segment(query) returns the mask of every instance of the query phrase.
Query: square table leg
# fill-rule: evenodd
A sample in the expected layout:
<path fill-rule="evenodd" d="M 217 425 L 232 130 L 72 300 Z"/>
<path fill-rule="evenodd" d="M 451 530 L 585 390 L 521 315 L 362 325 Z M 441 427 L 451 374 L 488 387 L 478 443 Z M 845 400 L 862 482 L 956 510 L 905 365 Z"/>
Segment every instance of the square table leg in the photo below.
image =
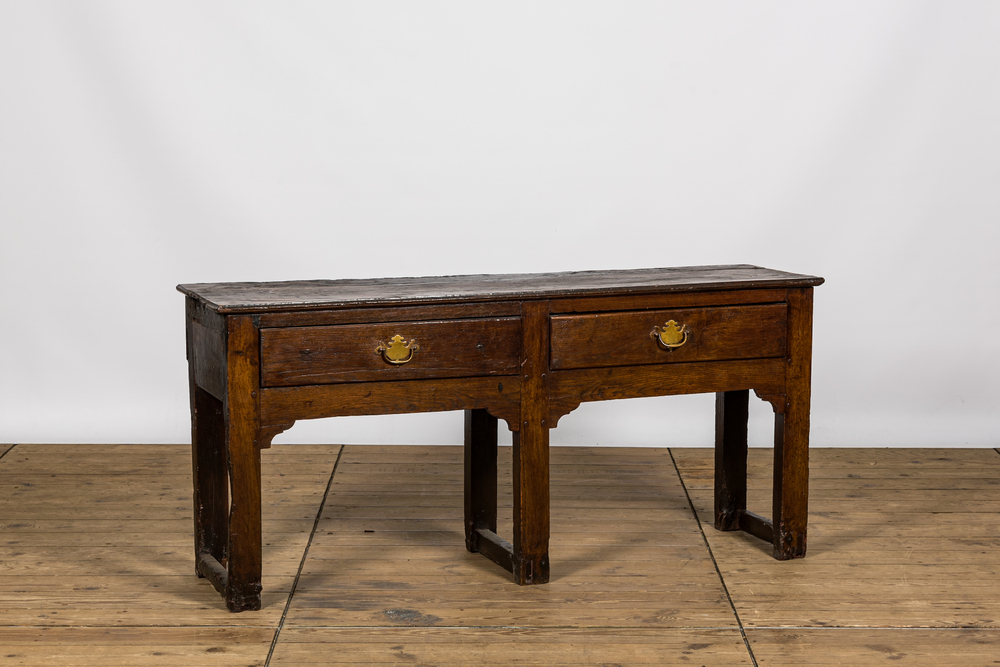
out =
<path fill-rule="evenodd" d="M 749 390 L 717 392 L 716 399 L 714 514 L 716 529 L 723 531 L 739 530 L 741 526 L 741 517 L 747 508 L 747 498 L 748 412 Z"/>
<path fill-rule="evenodd" d="M 225 595 L 227 607 L 233 612 L 260 609 L 261 577 L 262 572 L 260 438 L 258 401 L 259 367 L 259 332 L 251 318 L 246 316 L 227 317 L 227 388 L 224 414 L 230 485 L 229 540 Z"/>
<path fill-rule="evenodd" d="M 228 533 L 228 463 L 226 453 L 222 402 L 191 381 L 192 447 L 195 553 L 199 559 L 203 553 L 221 565 L 227 563 Z M 201 577 L 207 576 L 196 564 L 196 572 Z"/>
<path fill-rule="evenodd" d="M 497 456 L 497 434 L 498 420 L 483 409 L 470 409 L 465 411 L 464 464 L 465 529 L 467 549 L 471 552 L 480 552 L 481 530 L 495 534 L 497 529 L 497 473 L 498 469 Z"/>
<path fill-rule="evenodd" d="M 774 557 L 781 560 L 802 557 L 806 554 L 806 533 L 808 517 L 808 484 L 809 472 L 808 453 L 810 418 L 813 289 L 808 288 L 790 290 L 788 300 L 788 361 L 785 380 L 786 390 L 784 409 L 775 413 L 774 485 L 773 504 L 773 535 Z"/>

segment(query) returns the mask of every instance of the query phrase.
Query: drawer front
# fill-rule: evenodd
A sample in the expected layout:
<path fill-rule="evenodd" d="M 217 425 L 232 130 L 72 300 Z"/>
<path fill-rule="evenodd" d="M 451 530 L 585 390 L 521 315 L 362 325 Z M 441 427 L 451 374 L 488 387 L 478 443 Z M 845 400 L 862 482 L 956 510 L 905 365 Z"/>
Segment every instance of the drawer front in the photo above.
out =
<path fill-rule="evenodd" d="M 752 358 L 780 357 L 785 355 L 787 306 L 783 304 L 773 304 L 684 309 L 600 313 L 581 315 L 559 315 L 551 317 L 551 369 L 568 369 Z M 653 332 L 663 332 L 666 344 Z"/>
<path fill-rule="evenodd" d="M 360 381 L 379 381 L 512 374 L 517 372 L 521 339 L 520 318 L 477 319 L 279 328 L 261 329 L 261 380 L 264 387 L 295 386 Z"/>

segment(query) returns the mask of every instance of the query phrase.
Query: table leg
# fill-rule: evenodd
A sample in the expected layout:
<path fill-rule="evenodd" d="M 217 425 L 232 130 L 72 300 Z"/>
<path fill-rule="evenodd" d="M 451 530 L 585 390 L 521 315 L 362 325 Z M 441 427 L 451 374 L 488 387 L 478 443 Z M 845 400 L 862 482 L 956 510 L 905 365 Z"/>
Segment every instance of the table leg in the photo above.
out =
<path fill-rule="evenodd" d="M 519 585 L 545 583 L 549 580 L 549 566 L 548 551 L 550 526 L 549 519 L 549 381 L 547 377 L 549 361 L 549 303 L 545 301 L 522 303 L 522 348 L 521 421 L 519 430 L 513 432 L 513 578 Z"/>
<path fill-rule="evenodd" d="M 749 390 L 716 393 L 715 468 L 715 528 L 724 531 L 740 530 L 740 516 L 746 511 L 747 491 L 747 447 Z"/>
<path fill-rule="evenodd" d="M 806 551 L 806 531 L 808 516 L 808 460 L 812 335 L 812 288 L 789 290 L 788 345 L 788 365 L 786 373 L 786 402 L 783 410 L 775 413 L 775 442 L 774 457 L 773 534 L 774 557 L 782 560 L 804 556 Z"/>
<path fill-rule="evenodd" d="M 549 580 L 549 561 L 548 554 L 549 532 L 549 435 L 547 425 L 521 425 L 521 431 L 513 433 L 513 501 L 513 575 L 516 582 L 523 585 L 545 583 Z"/>
<path fill-rule="evenodd" d="M 465 410 L 464 460 L 465 466 L 465 528 L 467 549 L 471 552 L 479 552 L 480 535 L 477 530 L 486 530 L 496 533 L 497 527 L 497 432 L 498 420 L 483 409 Z"/>
<path fill-rule="evenodd" d="M 222 403 L 191 381 L 192 437 L 195 555 L 207 554 L 223 565 L 227 561 L 228 525 L 228 479 Z M 196 572 L 201 578 L 206 575 L 196 566 Z"/>
<path fill-rule="evenodd" d="M 227 398 L 225 412 L 226 443 L 228 455 L 231 503 L 229 521 L 229 538 L 227 572 L 225 595 L 227 607 L 234 612 L 260 609 L 262 561 L 261 546 L 261 483 L 260 468 L 258 391 L 259 365 L 259 332 L 249 316 L 227 317 L 228 330 L 227 361 Z"/>

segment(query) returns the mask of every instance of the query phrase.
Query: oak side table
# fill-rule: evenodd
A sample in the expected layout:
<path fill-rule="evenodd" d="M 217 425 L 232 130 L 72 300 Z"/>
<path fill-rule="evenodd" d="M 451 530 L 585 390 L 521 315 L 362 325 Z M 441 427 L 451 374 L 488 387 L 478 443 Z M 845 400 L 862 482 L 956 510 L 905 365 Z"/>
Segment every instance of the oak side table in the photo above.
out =
<path fill-rule="evenodd" d="M 192 426 L 196 571 L 222 594 L 230 611 L 259 610 L 261 586 L 261 450 L 297 420 L 338 416 L 465 410 L 465 546 L 504 567 L 518 584 L 543 584 L 549 579 L 549 430 L 584 401 L 709 392 L 716 392 L 715 527 L 721 530 L 743 530 L 772 544 L 775 559 L 802 557 L 806 549 L 812 310 L 812 289 L 824 279 L 745 265 L 563 273 L 179 285 L 185 295 Z M 750 389 L 771 405 L 775 414 L 773 504 L 771 520 L 746 510 L 747 414 Z M 513 541 L 497 536 L 497 420 L 513 431 Z"/>

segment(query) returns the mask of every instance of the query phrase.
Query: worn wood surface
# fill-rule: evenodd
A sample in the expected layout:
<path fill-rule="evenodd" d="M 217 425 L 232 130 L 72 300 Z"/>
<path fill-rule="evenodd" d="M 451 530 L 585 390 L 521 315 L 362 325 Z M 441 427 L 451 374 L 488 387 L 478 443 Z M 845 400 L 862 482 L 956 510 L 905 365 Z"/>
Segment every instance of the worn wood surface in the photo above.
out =
<path fill-rule="evenodd" d="M 259 315 L 260 327 L 267 328 L 333 325 L 372 323 L 448 320 L 475 318 L 491 318 L 517 316 L 520 312 L 519 304 L 509 302 L 487 303 L 468 303 L 441 305 L 407 306 L 393 306 L 389 308 L 363 308 L 353 307 L 330 310 L 314 310 L 283 312 L 265 312 Z"/>
<path fill-rule="evenodd" d="M 786 325 L 786 304 L 772 304 L 713 308 L 614 312 L 552 316 L 551 321 L 552 352 L 551 365 L 552 370 L 595 367 L 686 363 L 695 361 L 782 357 L 785 353 Z M 665 349 L 650 335 L 655 326 L 663 326 L 670 319 L 685 327 L 688 337 L 682 346 L 674 349 Z"/>
<path fill-rule="evenodd" d="M 1000 629 L 930 629 L 892 630 L 863 628 L 830 630 L 801 628 L 792 630 L 772 629 L 749 629 L 747 634 L 758 663 L 761 667 L 784 667 L 791 665 L 806 667 L 830 667 L 848 665 L 902 665 L 918 667 L 967 666 L 984 666 L 998 664 L 1000 653 Z"/>
<path fill-rule="evenodd" d="M 775 477 L 772 519 L 740 511 L 730 526 L 773 541 L 775 558 L 801 557 L 805 552 L 808 426 L 812 291 L 823 279 L 742 265 L 545 274 L 491 275 L 393 279 L 180 285 L 186 304 L 192 404 L 197 572 L 222 592 L 231 611 L 257 610 L 261 585 L 259 452 L 298 420 L 345 415 L 409 413 L 455 409 L 480 410 L 505 421 L 513 434 L 513 536 L 509 542 L 486 526 L 470 528 L 466 545 L 511 570 L 519 584 L 545 583 L 549 577 L 549 429 L 583 401 L 673 394 L 753 390 L 775 406 Z M 668 323 L 684 332 L 683 345 L 663 344 L 656 332 Z M 458 317 L 474 312 L 507 313 L 504 317 Z M 208 395 L 221 401 L 221 427 L 217 408 Z M 228 513 L 223 475 L 228 472 Z M 469 469 L 474 478 L 493 472 Z"/>
<path fill-rule="evenodd" d="M 471 552 L 479 552 L 480 529 L 496 533 L 498 505 L 498 420 L 484 410 L 464 410 L 464 463 L 463 470 L 465 529 L 466 548 Z M 387 477 L 377 473 L 373 482 L 384 483 Z M 503 565 L 510 563 L 510 558 L 506 557 Z"/>
<path fill-rule="evenodd" d="M 138 636 L 157 625 L 179 629 L 176 636 L 166 629 L 162 634 L 164 647 L 183 635 L 184 628 L 257 626 L 270 628 L 270 637 L 286 603 L 339 447 L 280 448 L 268 454 L 263 464 L 264 525 L 268 535 L 262 551 L 268 572 L 262 610 L 252 619 L 231 615 L 209 583 L 194 577 L 190 446 L 169 445 L 18 445 L 0 459 L 0 646 L 8 647 L 3 637 L 16 626 L 32 627 L 42 642 L 49 636 L 53 644 L 30 660 L 20 654 L 12 664 L 100 664 L 102 634 L 93 632 L 94 651 L 69 649 L 64 663 L 59 658 L 60 628 L 132 626 Z M 222 655 L 206 655 L 204 664 L 250 664 L 234 644 L 229 661 Z M 203 664 L 192 656 L 216 645 L 207 643 L 181 650 L 189 664 Z M 102 664 L 144 664 L 137 655 Z M 160 649 L 155 642 L 142 649 L 153 660 Z M 163 660 L 170 665 L 175 649 L 163 649 Z"/>
<path fill-rule="evenodd" d="M 758 560 L 764 544 L 732 533 L 705 531 L 742 622 L 748 627 L 969 627 L 1000 628 L 1000 600 L 988 592 L 1000 587 L 1000 567 L 994 557 L 1000 529 L 1000 457 L 995 450 L 851 449 L 812 449 L 811 456 L 809 557 L 786 563 Z M 712 458 L 707 450 L 672 450 L 698 513 L 706 523 L 712 515 Z M 770 503 L 771 449 L 750 449 L 748 506 L 759 511 Z"/>
<path fill-rule="evenodd" d="M 705 292 L 669 292 L 661 294 L 626 294 L 622 295 L 552 299 L 550 303 L 551 312 L 555 314 L 604 312 L 615 311 L 637 311 L 655 309 L 701 307 L 734 304 L 747 305 L 785 302 L 787 298 L 787 289 L 763 289 L 737 290 Z"/>
<path fill-rule="evenodd" d="M 331 479 L 338 446 L 278 446 L 262 454 L 265 586 L 261 611 L 230 615 L 208 582 L 191 577 L 192 504 L 190 448 L 172 445 L 17 445 L 0 457 L 0 665 L 265 665 L 328 482 L 331 490 L 270 665 L 514 664 L 561 665 L 639 664 L 751 665 L 750 653 L 739 636 L 742 624 L 757 665 L 990 665 L 1000 653 L 1000 604 L 993 593 L 1000 584 L 1000 454 L 993 450 L 813 449 L 811 458 L 810 557 L 781 564 L 763 556 L 766 543 L 714 529 L 714 457 L 712 449 L 551 448 L 551 579 L 544 587 L 517 587 L 499 567 L 465 551 L 462 447 L 347 446 Z M 748 460 L 748 507 L 765 513 L 771 502 L 772 449 L 750 449 Z M 499 447 L 498 533 L 511 535 L 513 458 L 510 447 Z"/>
<path fill-rule="evenodd" d="M 549 445 L 549 358 L 550 350 L 549 327 L 550 312 L 548 301 L 531 301 L 522 303 L 523 338 L 521 348 L 521 388 L 520 429 L 513 433 L 512 460 L 513 513 L 512 518 L 513 533 L 512 544 L 513 578 L 520 584 L 545 583 L 549 581 L 550 494 Z"/>
<path fill-rule="evenodd" d="M 771 389 L 783 374 L 785 363 L 783 359 L 755 359 L 738 361 L 694 362 L 674 366 L 654 365 L 552 371 L 550 383 L 550 421 L 553 428 L 559 419 L 578 407 L 582 402 L 680 394 L 732 391 L 763 387 Z"/>
<path fill-rule="evenodd" d="M 475 301 L 494 301 L 599 296 L 607 292 L 633 294 L 805 286 L 820 285 L 824 279 L 747 265 L 729 265 L 610 271 L 591 271 L 556 273 L 299 281 L 252 283 L 212 283 L 179 285 L 178 290 L 217 311 L 226 313 L 328 309 L 332 307 L 377 306 L 405 302 L 409 304 L 464 303 Z"/>
<path fill-rule="evenodd" d="M 279 644 L 271 664 L 277 666 L 302 665 L 386 665 L 536 665 L 550 667 L 589 665 L 595 667 L 617 665 L 697 665 L 703 667 L 738 667 L 752 665 L 737 629 L 682 629 L 649 631 L 615 628 L 590 629 L 476 628 L 458 632 L 451 630 L 399 628 L 381 629 L 377 633 L 366 629 L 294 628 L 282 633 L 288 639 Z"/>
<path fill-rule="evenodd" d="M 259 609 L 261 604 L 262 544 L 261 511 L 261 467 L 259 390 L 259 331 L 249 316 L 228 317 L 227 388 L 223 410 L 229 479 L 229 512 L 227 561 L 219 566 L 228 570 L 225 583 L 216 577 L 209 578 L 216 583 L 223 583 L 227 607 L 233 612 Z"/>
<path fill-rule="evenodd" d="M 350 415 L 367 415 L 458 410 L 478 408 L 488 409 L 491 414 L 508 422 L 511 429 L 519 429 L 521 379 L 517 375 L 493 377 L 436 379 L 358 384 L 343 384 L 263 389 L 261 393 L 261 419 L 264 424 L 280 424 L 303 419 Z"/>
<path fill-rule="evenodd" d="M 347 446 L 342 457 L 287 622 L 296 626 L 477 626 L 682 628 L 687 627 L 734 627 L 736 623 L 667 450 L 619 449 L 613 457 L 600 450 L 551 447 L 551 562 L 549 584 L 524 588 L 513 584 L 507 573 L 479 556 L 463 551 L 463 449 L 422 447 L 377 449 Z M 513 528 L 514 461 L 512 447 L 499 447 L 498 534 L 509 536 Z"/>
<path fill-rule="evenodd" d="M 716 396 L 716 408 L 714 467 L 714 528 L 725 531 L 740 529 L 740 518 L 746 512 L 747 486 L 748 427 L 748 390 L 740 391 L 718 392 Z"/>
<path fill-rule="evenodd" d="M 398 322 L 316 327 L 292 327 L 261 330 L 261 385 L 272 387 L 323 384 L 339 382 L 392 381 L 411 379 L 513 374 L 517 372 L 521 338 L 519 318 L 450 320 L 433 322 Z M 390 343 L 397 334 L 407 343 L 418 346 L 406 363 L 396 365 L 386 362 L 376 349 Z"/>
<path fill-rule="evenodd" d="M 775 420 L 772 506 L 773 556 L 781 560 L 805 557 L 807 543 L 809 463 L 809 445 L 811 380 L 813 300 L 813 288 L 789 289 L 788 312 L 788 357 L 786 371 L 784 405 L 775 406 Z"/>

